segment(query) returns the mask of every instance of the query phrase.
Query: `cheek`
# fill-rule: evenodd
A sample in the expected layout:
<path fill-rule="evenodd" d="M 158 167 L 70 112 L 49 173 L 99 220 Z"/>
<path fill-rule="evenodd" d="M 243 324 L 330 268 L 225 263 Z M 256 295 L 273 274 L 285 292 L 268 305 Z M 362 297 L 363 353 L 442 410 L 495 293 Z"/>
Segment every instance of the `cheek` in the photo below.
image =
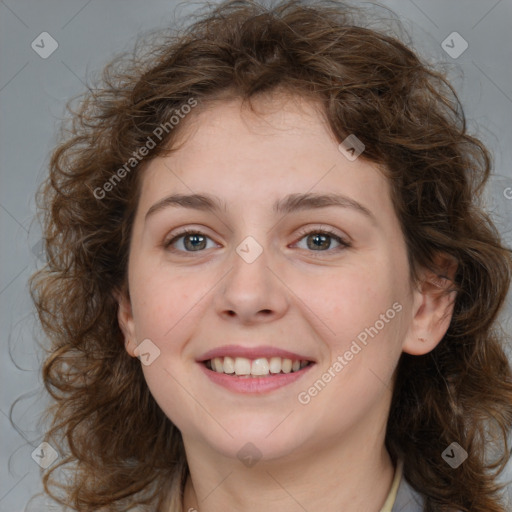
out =
<path fill-rule="evenodd" d="M 190 397 L 184 390 L 190 389 L 190 383 L 186 382 L 186 377 L 179 372 L 180 368 L 171 368 L 165 360 L 165 353 L 164 353 L 149 366 L 143 367 L 144 378 L 151 394 L 159 406 L 166 415 L 178 428 L 182 428 L 187 420 L 193 416 L 193 411 L 188 409 L 193 408 L 193 402 Z"/>
<path fill-rule="evenodd" d="M 322 371 L 335 375 L 332 385 L 324 396 L 324 400 L 342 399 L 347 407 L 353 407 L 353 397 L 357 396 L 363 407 L 363 402 L 370 402 L 386 388 L 383 384 L 390 380 L 401 353 L 406 297 L 403 292 L 401 277 L 398 272 L 390 272 L 392 265 L 379 265 L 375 263 L 341 269 L 335 275 L 329 274 L 314 280 L 315 286 L 309 287 L 307 306 L 320 317 L 321 322 L 316 321 L 323 334 L 323 338 L 330 357 L 322 366 Z"/>
<path fill-rule="evenodd" d="M 199 301 L 201 297 L 205 293 L 198 279 L 193 277 L 185 278 L 177 276 L 175 272 L 171 273 L 161 270 L 147 271 L 139 273 L 133 281 L 133 289 L 132 300 L 135 325 L 138 337 L 153 337 L 162 342 L 180 328 L 179 320 L 193 313 L 193 308 Z"/>
<path fill-rule="evenodd" d="M 374 271 L 370 270 L 372 266 L 331 269 L 327 272 L 306 278 L 299 279 L 294 287 L 306 307 L 315 314 L 317 323 L 325 335 L 331 339 L 333 344 L 338 344 L 342 347 L 348 339 L 352 339 L 379 320 L 381 314 L 385 314 L 402 296 L 399 285 L 398 276 L 395 280 L 388 270 L 379 271 L 380 266 L 373 264 Z M 392 310 L 389 317 L 396 311 Z"/>

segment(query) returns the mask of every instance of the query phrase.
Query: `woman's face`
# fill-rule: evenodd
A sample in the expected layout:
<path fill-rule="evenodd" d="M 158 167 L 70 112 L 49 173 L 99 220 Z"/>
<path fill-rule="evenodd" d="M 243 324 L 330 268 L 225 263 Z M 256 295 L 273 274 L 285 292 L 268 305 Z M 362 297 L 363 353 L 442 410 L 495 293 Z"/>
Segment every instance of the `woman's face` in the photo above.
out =
<path fill-rule="evenodd" d="M 413 319 L 422 299 L 411 287 L 405 243 L 390 197 L 389 185 L 375 165 L 342 150 L 311 103 L 277 95 L 261 105 L 270 107 L 262 118 L 242 109 L 239 100 L 220 103 L 189 115 L 183 145 L 170 156 L 154 158 L 144 171 L 140 200 L 133 227 L 128 276 L 131 303 L 124 301 L 118 315 L 130 356 L 140 355 L 148 387 L 163 411 L 182 432 L 186 446 L 198 446 L 229 458 L 253 450 L 268 460 L 327 447 L 356 430 L 372 437 L 383 433 L 392 391 L 392 376 L 406 341 L 417 334 Z M 194 198 L 178 202 L 165 199 L 178 194 L 208 196 L 209 202 Z M 182 235 L 184 228 L 200 234 Z M 265 376 L 246 376 L 247 371 Z M 220 359 L 207 363 L 215 355 Z"/>

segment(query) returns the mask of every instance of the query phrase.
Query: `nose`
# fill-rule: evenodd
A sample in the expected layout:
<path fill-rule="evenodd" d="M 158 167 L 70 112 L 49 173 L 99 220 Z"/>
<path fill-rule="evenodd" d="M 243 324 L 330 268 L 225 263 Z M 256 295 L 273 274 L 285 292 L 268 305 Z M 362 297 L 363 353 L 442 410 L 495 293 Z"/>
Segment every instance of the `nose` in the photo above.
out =
<path fill-rule="evenodd" d="M 243 252 L 234 251 L 231 269 L 222 281 L 222 285 L 218 287 L 214 303 L 218 314 L 231 321 L 247 325 L 273 321 L 277 320 L 285 314 L 289 304 L 287 288 L 277 271 L 271 268 L 270 250 L 265 249 L 253 260 L 245 257 Z M 243 246 L 238 248 L 243 250 Z"/>

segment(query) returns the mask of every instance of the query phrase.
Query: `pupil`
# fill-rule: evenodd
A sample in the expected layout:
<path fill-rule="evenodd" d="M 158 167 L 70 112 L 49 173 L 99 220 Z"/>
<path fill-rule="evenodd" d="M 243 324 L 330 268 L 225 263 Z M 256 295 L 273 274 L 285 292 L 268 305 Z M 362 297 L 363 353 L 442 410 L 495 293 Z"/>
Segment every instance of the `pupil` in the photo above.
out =
<path fill-rule="evenodd" d="M 330 238 L 326 235 L 317 234 L 312 237 L 314 241 L 312 245 L 308 244 L 308 247 L 315 250 L 323 247 L 320 245 L 315 245 L 317 242 L 324 243 L 325 248 L 328 248 L 330 244 L 327 239 Z"/>
<path fill-rule="evenodd" d="M 191 246 L 187 246 L 187 248 L 192 248 L 192 250 L 196 250 L 200 248 L 204 248 L 201 246 L 199 246 L 199 244 L 204 243 L 204 237 L 201 235 L 195 234 L 191 234 L 193 235 L 188 235 L 185 240 L 185 245 L 186 245 L 188 244 L 186 243 L 191 241 L 192 245 Z"/>

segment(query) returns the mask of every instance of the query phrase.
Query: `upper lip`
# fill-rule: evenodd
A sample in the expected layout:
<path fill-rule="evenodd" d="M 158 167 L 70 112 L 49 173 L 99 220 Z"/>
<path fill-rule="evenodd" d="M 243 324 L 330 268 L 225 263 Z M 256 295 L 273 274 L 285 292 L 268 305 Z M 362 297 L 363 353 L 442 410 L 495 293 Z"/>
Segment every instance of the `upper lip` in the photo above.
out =
<path fill-rule="evenodd" d="M 196 361 L 199 362 L 204 362 L 219 357 L 226 357 L 226 356 L 234 358 L 238 357 L 242 357 L 250 359 L 265 358 L 278 357 L 296 360 L 315 361 L 311 357 L 302 355 L 275 347 L 271 346 L 263 346 L 249 347 L 238 345 L 226 345 L 210 350 L 199 357 Z"/>

